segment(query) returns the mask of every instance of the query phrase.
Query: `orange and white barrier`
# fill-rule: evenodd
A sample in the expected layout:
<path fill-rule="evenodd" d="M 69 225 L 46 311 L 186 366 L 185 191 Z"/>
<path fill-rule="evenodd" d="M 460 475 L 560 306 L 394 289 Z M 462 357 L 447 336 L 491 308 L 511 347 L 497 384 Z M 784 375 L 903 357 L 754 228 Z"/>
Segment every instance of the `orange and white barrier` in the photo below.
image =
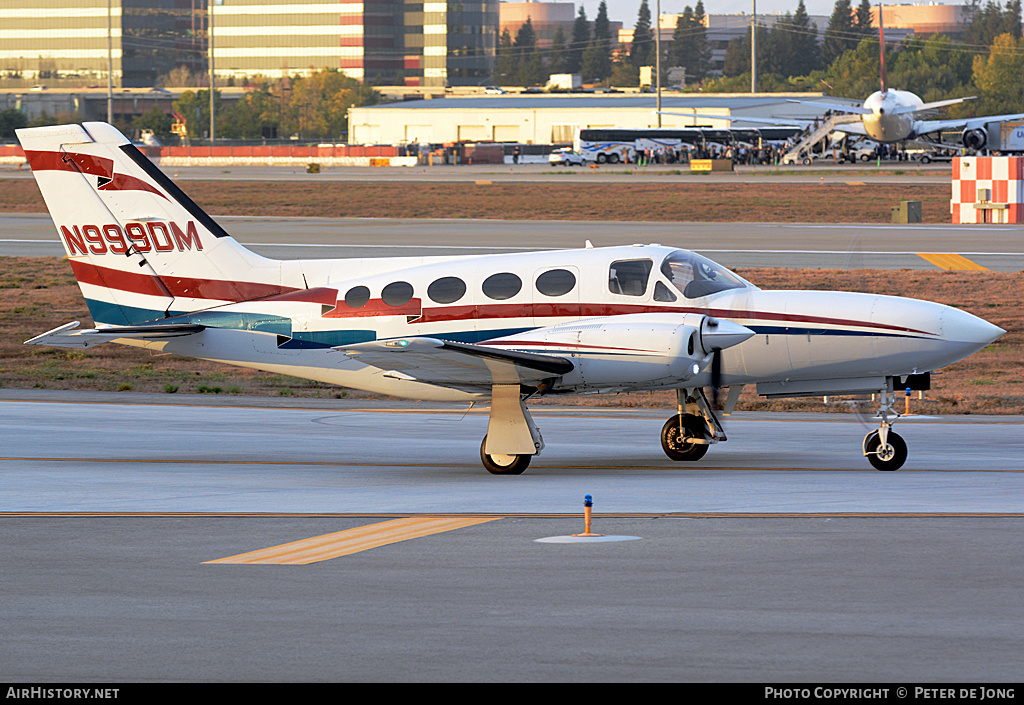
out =
<path fill-rule="evenodd" d="M 973 156 L 964 156 L 953 158 L 952 172 L 951 216 L 953 224 L 968 223 L 1024 223 L 1024 157 L 998 156 L 987 157 Z"/>

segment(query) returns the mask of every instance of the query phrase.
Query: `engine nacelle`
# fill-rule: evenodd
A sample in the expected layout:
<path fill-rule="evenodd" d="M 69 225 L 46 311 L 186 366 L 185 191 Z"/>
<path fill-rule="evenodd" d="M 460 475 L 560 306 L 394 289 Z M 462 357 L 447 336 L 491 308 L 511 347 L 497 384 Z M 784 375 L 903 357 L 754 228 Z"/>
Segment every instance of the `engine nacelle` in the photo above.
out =
<path fill-rule="evenodd" d="M 962 139 L 963 144 L 966 148 L 974 150 L 981 150 L 987 145 L 987 131 L 983 128 L 976 128 L 974 129 L 968 129 L 963 132 Z"/>
<path fill-rule="evenodd" d="M 576 368 L 561 378 L 558 388 L 624 390 L 678 385 L 696 376 L 710 363 L 714 352 L 746 340 L 754 333 L 741 325 L 698 314 L 673 314 L 651 313 L 582 320 L 540 329 L 503 339 L 503 347 L 514 347 L 517 339 L 530 340 L 530 351 L 556 354 L 569 358 Z"/>

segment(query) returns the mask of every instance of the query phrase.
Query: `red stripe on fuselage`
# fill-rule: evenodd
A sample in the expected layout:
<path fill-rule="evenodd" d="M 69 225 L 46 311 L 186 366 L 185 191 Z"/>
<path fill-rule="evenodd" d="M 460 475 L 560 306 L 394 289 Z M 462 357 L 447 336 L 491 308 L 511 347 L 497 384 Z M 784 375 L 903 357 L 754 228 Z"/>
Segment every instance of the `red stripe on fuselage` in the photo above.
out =
<path fill-rule="evenodd" d="M 369 299 L 366 304 L 358 308 L 350 308 L 343 299 L 337 302 L 337 308 L 324 314 L 323 318 L 366 318 L 384 316 L 417 316 L 417 323 L 424 322 L 422 318 L 422 303 L 420 298 L 414 298 L 402 305 L 394 306 L 385 303 L 382 299 Z M 457 308 L 473 308 L 471 307 L 453 307 Z"/>
<path fill-rule="evenodd" d="M 528 316 L 539 317 L 560 317 L 571 315 L 587 318 L 598 318 L 641 313 L 694 313 L 721 318 L 784 322 L 798 324 L 841 325 L 923 335 L 936 335 L 930 332 L 906 327 L 848 319 L 749 310 L 667 306 L 663 305 L 595 304 L 582 303 L 571 307 L 573 313 L 552 312 L 546 308 L 538 313 L 538 304 L 503 304 L 433 308 L 425 308 L 420 322 L 435 323 L 476 318 L 481 319 L 519 318 Z M 547 308 L 551 304 L 542 304 Z"/>
<path fill-rule="evenodd" d="M 733 320 L 768 321 L 805 325 L 844 326 L 931 336 L 935 333 L 912 328 L 848 319 L 737 309 L 611 304 L 574 304 L 567 306 L 564 312 L 552 308 L 550 304 L 486 304 L 420 308 L 421 301 L 417 298 L 402 306 L 390 306 L 375 298 L 361 308 L 351 308 L 336 298 L 336 290 L 326 287 L 307 290 L 262 283 L 176 277 L 161 277 L 97 266 L 78 258 L 70 258 L 73 270 L 79 282 L 135 293 L 159 296 L 165 295 L 159 284 L 161 280 L 173 296 L 233 302 L 263 299 L 336 305 L 335 309 L 325 314 L 324 318 L 342 319 L 402 315 L 420 315 L 416 323 L 431 324 L 461 321 L 505 319 L 524 319 L 571 316 L 583 318 L 597 318 L 640 313 L 694 313 Z"/>
<path fill-rule="evenodd" d="M 237 282 L 179 277 L 161 277 L 97 266 L 83 260 L 72 258 L 71 263 L 74 274 L 79 282 L 143 295 L 167 296 L 160 285 L 160 281 L 173 296 L 233 302 L 247 301 L 285 294 L 299 290 L 291 287 L 253 282 Z"/>

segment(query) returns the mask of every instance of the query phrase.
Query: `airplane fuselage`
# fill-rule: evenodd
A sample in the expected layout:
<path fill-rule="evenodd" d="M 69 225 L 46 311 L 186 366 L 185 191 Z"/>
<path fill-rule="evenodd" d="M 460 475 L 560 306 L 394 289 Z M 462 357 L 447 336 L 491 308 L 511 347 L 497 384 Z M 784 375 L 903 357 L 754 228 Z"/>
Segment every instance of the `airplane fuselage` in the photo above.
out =
<path fill-rule="evenodd" d="M 914 136 L 914 112 L 898 112 L 910 107 L 920 107 L 924 102 L 916 95 L 908 91 L 888 90 L 884 92 L 879 91 L 874 93 L 865 100 L 863 107 L 872 112 L 861 117 L 866 132 L 869 137 L 880 143 L 890 143 L 902 141 Z"/>
<path fill-rule="evenodd" d="M 636 246 L 606 248 L 402 261 L 402 268 L 376 272 L 355 262 L 338 261 L 322 269 L 336 274 L 343 263 L 354 276 L 341 281 L 332 278 L 306 289 L 253 301 L 230 303 L 187 314 L 188 321 L 211 326 L 198 335 L 162 341 L 124 341 L 174 353 L 307 377 L 330 383 L 402 397 L 442 400 L 487 397 L 489 389 L 428 386 L 406 376 L 367 366 L 335 348 L 383 339 L 426 337 L 569 358 L 580 370 L 597 369 L 597 362 L 615 369 L 611 376 L 565 375 L 549 391 L 581 393 L 678 387 L 680 382 L 667 377 L 654 381 L 640 370 L 655 355 L 664 355 L 657 341 L 638 342 L 636 330 L 616 327 L 701 314 L 740 324 L 754 332 L 753 337 L 722 352 L 720 385 L 790 385 L 800 382 L 838 392 L 835 379 L 858 380 L 858 384 L 884 384 L 885 378 L 928 371 L 960 359 L 985 346 L 997 328 L 965 312 L 931 302 L 859 293 L 761 290 L 706 259 L 666 246 Z M 687 282 L 693 271 L 709 272 L 718 281 Z M 708 386 L 710 372 L 706 367 L 687 386 Z M 568 326 L 565 335 L 536 335 L 552 326 Z M 316 269 L 310 267 L 306 276 L 312 280 Z"/>

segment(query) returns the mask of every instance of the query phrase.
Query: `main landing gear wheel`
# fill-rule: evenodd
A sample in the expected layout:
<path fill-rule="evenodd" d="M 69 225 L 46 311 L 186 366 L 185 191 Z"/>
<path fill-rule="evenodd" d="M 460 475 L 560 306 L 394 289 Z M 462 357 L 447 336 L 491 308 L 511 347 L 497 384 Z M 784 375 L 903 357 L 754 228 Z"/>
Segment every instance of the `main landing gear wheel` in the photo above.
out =
<path fill-rule="evenodd" d="M 869 461 L 878 471 L 894 471 L 899 469 L 906 461 L 908 454 L 907 446 L 903 438 L 891 430 L 888 431 L 886 444 L 883 446 L 879 432 L 873 431 L 867 435 L 864 441 L 864 451 Z"/>
<path fill-rule="evenodd" d="M 661 439 L 663 450 L 670 459 L 678 461 L 695 461 L 701 459 L 708 451 L 709 445 L 705 443 L 695 443 L 691 441 L 696 438 L 704 439 L 704 431 L 706 424 L 703 417 L 693 414 L 684 414 L 682 418 L 683 429 L 681 432 L 679 415 L 672 416 L 665 424 L 662 430 Z"/>
<path fill-rule="evenodd" d="M 500 475 L 518 475 L 523 473 L 529 465 L 533 455 L 521 454 L 500 454 L 488 455 L 484 450 L 486 443 L 487 437 L 485 436 L 481 444 L 480 453 L 481 461 L 484 466 L 490 473 Z"/>

